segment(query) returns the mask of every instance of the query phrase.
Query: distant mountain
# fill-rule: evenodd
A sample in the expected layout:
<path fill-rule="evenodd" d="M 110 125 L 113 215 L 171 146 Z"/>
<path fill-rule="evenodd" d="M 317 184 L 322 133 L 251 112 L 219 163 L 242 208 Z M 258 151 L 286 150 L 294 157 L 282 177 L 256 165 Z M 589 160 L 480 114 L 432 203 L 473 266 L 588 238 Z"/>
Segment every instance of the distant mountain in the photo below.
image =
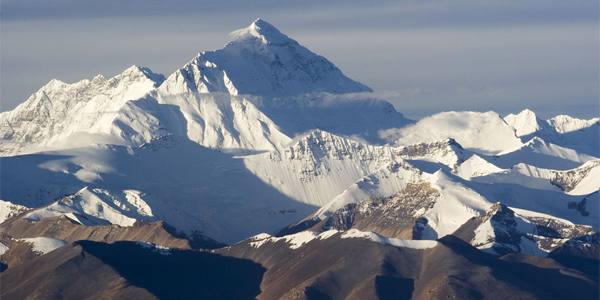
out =
<path fill-rule="evenodd" d="M 547 120 L 539 119 L 533 111 L 526 109 L 518 114 L 510 114 L 504 117 L 504 120 L 515 129 L 517 135 L 526 141 L 534 137 L 539 137 L 551 143 L 576 150 L 581 153 L 597 157 L 600 156 L 600 118 L 594 118 L 586 120 L 580 119 L 565 115 L 559 115 Z"/>
<path fill-rule="evenodd" d="M 325 58 L 312 52 L 284 34 L 272 25 L 262 19 L 258 19 L 247 27 L 230 33 L 231 40 L 223 49 L 212 51 L 204 51 L 187 64 L 168 77 L 159 90 L 160 93 L 174 95 L 182 93 L 197 92 L 203 93 L 220 92 L 235 95 L 245 94 L 269 96 L 288 96 L 307 93 L 322 92 L 336 93 L 367 92 L 372 91 L 368 87 L 348 78 L 333 64 Z"/>

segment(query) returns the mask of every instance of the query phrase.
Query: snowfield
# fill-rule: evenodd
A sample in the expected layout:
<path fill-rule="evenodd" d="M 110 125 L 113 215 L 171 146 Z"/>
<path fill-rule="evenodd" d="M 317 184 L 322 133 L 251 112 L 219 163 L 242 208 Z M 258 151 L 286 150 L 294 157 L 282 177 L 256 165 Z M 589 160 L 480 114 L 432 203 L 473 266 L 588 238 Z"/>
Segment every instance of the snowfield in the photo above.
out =
<path fill-rule="evenodd" d="M 19 241 L 22 241 L 31 244 L 32 250 L 36 253 L 41 255 L 46 254 L 66 245 L 67 243 L 64 241 L 52 238 L 44 237 L 37 237 L 33 238 L 24 238 Z"/>

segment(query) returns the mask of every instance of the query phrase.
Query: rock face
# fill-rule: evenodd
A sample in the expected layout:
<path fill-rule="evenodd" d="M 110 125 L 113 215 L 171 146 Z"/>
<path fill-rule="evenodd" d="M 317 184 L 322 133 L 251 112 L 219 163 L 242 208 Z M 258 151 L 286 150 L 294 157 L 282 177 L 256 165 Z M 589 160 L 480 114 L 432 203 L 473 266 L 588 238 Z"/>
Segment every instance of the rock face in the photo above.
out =
<path fill-rule="evenodd" d="M 389 237 L 405 239 L 421 239 L 427 227 L 427 219 L 422 217 L 426 212 L 434 207 L 436 200 L 440 197 L 440 193 L 427 182 L 419 182 L 415 183 L 408 183 L 404 189 L 390 197 L 382 198 L 370 198 L 359 203 L 351 203 L 333 212 L 323 219 L 315 218 L 307 220 L 283 230 L 280 234 L 284 234 L 307 229 L 319 232 L 330 230 L 347 230 L 353 228 L 365 231 L 371 231 Z"/>

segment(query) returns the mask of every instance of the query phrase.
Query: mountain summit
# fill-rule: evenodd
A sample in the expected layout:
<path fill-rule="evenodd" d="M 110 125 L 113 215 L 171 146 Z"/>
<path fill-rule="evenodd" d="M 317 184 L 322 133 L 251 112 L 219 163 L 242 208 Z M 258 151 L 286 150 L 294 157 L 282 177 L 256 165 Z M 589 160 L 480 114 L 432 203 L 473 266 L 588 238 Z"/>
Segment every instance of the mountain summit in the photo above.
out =
<path fill-rule="evenodd" d="M 284 34 L 272 25 L 262 19 L 258 19 L 247 27 L 230 33 L 231 40 L 223 49 L 202 52 L 191 61 L 168 78 L 160 90 L 166 93 L 175 94 L 191 91 L 203 93 L 214 92 L 224 92 L 232 95 L 245 94 L 274 97 L 319 92 L 339 93 L 370 92 L 370 88 L 347 77 L 332 63 L 325 58 L 312 52 Z"/>
<path fill-rule="evenodd" d="M 290 42 L 295 42 L 295 41 L 279 31 L 276 27 L 260 18 L 251 23 L 248 27 L 236 30 L 230 33 L 231 41 L 230 43 L 238 42 L 249 39 L 259 39 L 262 43 L 267 44 L 277 44 L 281 45 Z"/>

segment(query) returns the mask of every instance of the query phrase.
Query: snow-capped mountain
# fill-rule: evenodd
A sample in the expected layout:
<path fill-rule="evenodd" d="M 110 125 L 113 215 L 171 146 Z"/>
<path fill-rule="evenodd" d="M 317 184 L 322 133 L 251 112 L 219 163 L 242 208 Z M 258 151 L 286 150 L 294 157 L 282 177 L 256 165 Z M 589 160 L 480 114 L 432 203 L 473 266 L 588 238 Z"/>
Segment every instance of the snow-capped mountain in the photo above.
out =
<path fill-rule="evenodd" d="M 528 109 L 525 109 L 517 114 L 509 114 L 504 117 L 504 121 L 509 125 L 515 129 L 515 132 L 518 137 L 527 136 L 538 131 L 543 130 L 548 130 L 551 125 L 538 118 L 536 114 L 532 111 Z"/>
<path fill-rule="evenodd" d="M 585 120 L 585 119 L 574 118 L 570 116 L 566 115 L 558 115 L 546 121 L 557 131 L 557 132 L 563 134 L 596 126 L 599 124 L 600 120 L 598 117 L 590 119 Z"/>
<path fill-rule="evenodd" d="M 515 252 L 538 256 L 543 256 L 560 247 L 569 240 L 578 239 L 595 234 L 594 230 L 589 226 L 576 225 L 568 221 L 549 216 L 524 210 L 516 211 L 500 203 L 495 203 L 485 215 L 470 220 L 460 227 L 455 234 L 480 249 L 502 255 L 508 253 Z"/>
<path fill-rule="evenodd" d="M 33 152 L 46 149 L 71 147 L 93 143 L 122 143 L 122 128 L 114 126 L 113 122 L 118 115 L 121 108 L 128 102 L 139 98 L 157 87 L 164 79 L 162 75 L 155 74 L 147 68 L 132 66 L 120 74 L 108 79 L 99 75 L 90 80 L 86 79 L 75 83 L 69 84 L 54 79 L 32 95 L 23 103 L 12 111 L 0 113 L 0 155 L 8 155 Z"/>
<path fill-rule="evenodd" d="M 537 137 L 541 138 L 551 143 L 564 147 L 573 149 L 581 153 L 597 157 L 600 156 L 600 118 L 594 118 L 586 120 L 580 119 L 565 115 L 559 115 L 547 120 L 540 119 L 532 110 L 526 109 L 517 114 L 509 114 L 503 118 L 510 126 L 514 128 L 517 135 L 525 141 Z"/>
<path fill-rule="evenodd" d="M 342 93 L 372 91 L 368 87 L 348 78 L 333 64 L 323 57 L 312 52 L 284 34 L 272 25 L 261 19 L 257 19 L 248 27 L 234 31 L 230 34 L 231 40 L 223 49 L 212 51 L 204 51 L 187 64 L 168 77 L 165 82 L 159 89 L 160 94 L 176 95 L 181 93 L 198 92 L 202 93 L 217 92 L 227 93 L 233 95 L 247 94 L 269 96 L 288 96 L 300 94 L 319 92 Z"/>
<path fill-rule="evenodd" d="M 405 125 L 410 122 L 385 101 L 362 95 L 346 97 L 342 93 L 369 92 L 369 88 L 348 78 L 329 61 L 305 48 L 266 22 L 259 19 L 246 28 L 234 32 L 231 40 L 223 49 L 203 52 L 183 67 L 166 78 L 145 68 L 133 66 L 115 77 L 106 80 L 101 74 L 92 79 L 69 84 L 53 80 L 34 94 L 24 103 L 12 111 L 0 114 L 2 156 L 84 146 L 96 143 L 127 145 L 136 147 L 167 135 L 183 136 L 205 147 L 235 151 L 270 151 L 288 143 L 293 136 L 308 130 L 318 128 L 380 142 L 377 131 Z M 376 124 L 370 121 L 375 118 L 381 121 Z M 281 123 L 280 127 L 272 118 Z"/>
<path fill-rule="evenodd" d="M 533 110 L 525 109 L 517 114 L 509 114 L 504 117 L 505 122 L 515 129 L 517 136 L 522 137 L 541 131 L 551 130 L 560 134 L 564 134 L 575 131 L 582 130 L 598 125 L 600 118 L 584 119 L 575 118 L 567 115 L 558 115 L 547 120 L 539 119 Z"/>
<path fill-rule="evenodd" d="M 563 115 L 544 121 L 528 110 L 502 117 L 494 112 L 442 112 L 416 121 L 408 120 L 388 102 L 369 94 L 369 88 L 345 76 L 334 64 L 304 47 L 260 18 L 247 27 L 233 32 L 223 49 L 202 52 L 166 78 L 136 65 L 109 79 L 100 76 L 70 84 L 52 80 L 14 110 L 0 114 L 0 252 L 0 260 L 19 273 L 28 258 L 60 268 L 60 262 L 70 262 L 73 254 L 92 253 L 96 247 L 154 255 L 180 255 L 187 258 L 207 252 L 180 253 L 172 248 L 219 247 L 223 242 L 233 245 L 213 251 L 221 255 L 261 262 L 268 269 L 263 298 L 300 295 L 304 292 L 292 289 L 320 286 L 315 282 L 290 280 L 282 283 L 275 278 L 292 261 L 323 282 L 338 282 L 352 291 L 353 278 L 321 278 L 322 272 L 338 272 L 332 266 L 321 269 L 319 255 L 335 256 L 337 252 L 323 249 L 340 249 L 341 257 L 354 255 L 342 249 L 347 245 L 358 251 L 368 250 L 368 260 L 377 264 L 356 269 L 364 274 L 375 276 L 405 258 L 421 265 L 402 270 L 412 279 L 418 274 L 433 274 L 443 256 L 458 262 L 452 266 L 485 262 L 511 275 L 505 267 L 519 260 L 535 261 L 534 274 L 547 272 L 536 267 L 547 259 L 570 274 L 582 268 L 569 262 L 578 254 L 588 260 L 600 246 L 597 236 L 600 217 L 598 119 L 582 120 Z M 150 242 L 146 244 L 107 245 L 75 240 Z M 348 262 L 340 262 L 340 267 L 353 269 Z M 441 283 L 435 288 L 446 289 L 451 284 Z M 307 253 L 307 260 L 292 253 Z M 46 261 L 45 255 L 63 258 Z M 426 285 L 417 288 L 428 296 Z M 455 275 L 453 266 L 444 272 Z M 89 263 L 101 267 L 93 258 Z"/>

